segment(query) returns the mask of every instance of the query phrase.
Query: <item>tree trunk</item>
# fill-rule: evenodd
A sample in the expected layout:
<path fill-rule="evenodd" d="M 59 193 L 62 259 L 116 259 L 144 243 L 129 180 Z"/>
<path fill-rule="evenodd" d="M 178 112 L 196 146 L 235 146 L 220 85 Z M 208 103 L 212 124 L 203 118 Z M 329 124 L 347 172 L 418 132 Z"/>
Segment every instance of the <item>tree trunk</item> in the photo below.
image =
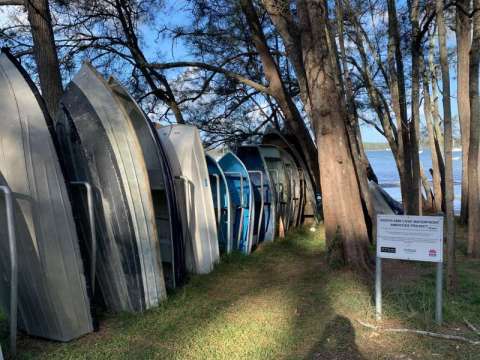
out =
<path fill-rule="evenodd" d="M 444 131 L 445 177 L 446 240 L 447 240 L 447 287 L 449 291 L 453 291 L 456 287 L 455 242 L 454 203 L 453 169 L 452 166 L 452 144 L 453 140 L 452 131 L 450 82 L 447 47 L 446 46 L 446 29 L 444 17 L 444 4 L 443 0 L 436 0 L 436 13 L 438 32 L 438 37 L 443 89 L 443 98 L 442 96 L 444 119 Z"/>
<path fill-rule="evenodd" d="M 480 100 L 479 87 L 480 65 L 480 12 L 476 11 L 474 15 L 473 20 L 473 33 L 472 44 L 470 54 L 470 62 L 469 66 L 470 72 L 470 85 L 469 87 L 471 116 L 470 131 L 470 139 L 468 159 L 469 193 L 468 201 L 469 205 L 468 210 L 468 254 L 475 257 L 480 257 L 480 248 L 479 244 L 480 228 L 480 213 L 479 176 L 478 166 L 480 143 Z M 474 9 L 480 8 L 480 0 L 474 0 Z"/>
<path fill-rule="evenodd" d="M 353 86 L 348 68 L 346 54 L 344 39 L 344 30 L 343 26 L 344 20 L 343 0 L 336 0 L 336 15 L 338 36 L 341 56 L 341 66 L 337 55 L 336 63 L 338 70 L 337 76 L 344 87 L 344 100 L 346 105 L 348 121 L 346 129 L 348 135 L 353 159 L 363 202 L 368 213 L 369 221 L 367 221 L 367 227 L 369 231 L 370 238 L 370 242 L 373 242 L 376 236 L 376 213 L 369 186 L 367 172 L 371 167 L 364 150 L 360 132 L 357 113 L 353 92 Z M 334 54 L 339 54 L 336 50 Z M 341 81 L 343 75 L 344 82 Z"/>
<path fill-rule="evenodd" d="M 417 198 L 418 194 L 413 188 L 417 189 L 413 183 L 412 172 L 412 160 L 408 121 L 407 120 L 407 111 L 404 72 L 403 60 L 400 41 L 400 37 L 395 0 L 388 0 L 388 34 L 389 38 L 388 43 L 388 64 L 390 80 L 390 91 L 392 99 L 392 107 L 397 120 L 398 138 L 398 151 L 403 160 L 405 177 L 404 184 L 405 191 L 402 195 L 403 205 L 407 214 L 416 213 L 418 202 Z"/>
<path fill-rule="evenodd" d="M 51 117 L 55 119 L 55 113 L 57 110 L 58 104 L 63 93 L 63 89 L 58 58 L 55 43 L 51 17 L 48 0 L 25 0 L 24 4 L 27 11 L 33 42 L 33 50 L 40 82 L 41 92 L 46 104 L 47 109 Z"/>
<path fill-rule="evenodd" d="M 423 80 L 424 113 L 428 136 L 429 145 L 431 153 L 432 165 L 431 173 L 433 185 L 434 198 L 433 207 L 433 212 L 439 212 L 442 208 L 442 186 L 440 169 L 439 162 L 439 158 L 435 141 L 431 108 L 431 103 L 428 72 L 424 69 Z"/>
<path fill-rule="evenodd" d="M 412 99 L 411 108 L 412 118 L 409 125 L 409 142 L 411 149 L 411 170 L 412 186 L 411 188 L 412 194 L 410 206 L 407 213 L 414 215 L 420 215 L 422 206 L 421 201 L 421 195 L 420 182 L 421 178 L 420 169 L 419 148 L 420 118 L 420 71 L 421 45 L 421 38 L 419 20 L 419 0 L 413 0 L 411 7 L 412 36 L 411 43 L 412 71 L 412 77 L 411 81 L 412 91 L 411 95 Z"/>
<path fill-rule="evenodd" d="M 315 123 L 317 144 L 319 155 L 320 174 L 324 215 L 327 241 L 329 248 L 335 247 L 337 243 L 342 245 L 344 259 L 350 266 L 360 269 L 369 269 L 370 265 L 368 253 L 368 235 L 362 208 L 360 192 L 345 126 L 348 121 L 335 80 L 335 69 L 331 68 L 330 55 L 328 45 L 327 10 L 324 1 L 298 1 L 297 6 L 301 32 L 303 56 L 308 83 L 311 108 L 311 118 Z"/>
<path fill-rule="evenodd" d="M 469 15 L 458 9 L 458 5 L 462 7 L 464 11 L 470 12 L 470 0 L 460 0 L 457 2 L 456 19 L 457 64 L 457 102 L 459 119 L 461 136 L 462 154 L 462 173 L 461 196 L 461 206 L 460 221 L 463 225 L 467 223 L 468 207 L 468 151 L 470 131 L 470 109 L 469 86 L 469 56 L 471 41 L 471 29 Z"/>

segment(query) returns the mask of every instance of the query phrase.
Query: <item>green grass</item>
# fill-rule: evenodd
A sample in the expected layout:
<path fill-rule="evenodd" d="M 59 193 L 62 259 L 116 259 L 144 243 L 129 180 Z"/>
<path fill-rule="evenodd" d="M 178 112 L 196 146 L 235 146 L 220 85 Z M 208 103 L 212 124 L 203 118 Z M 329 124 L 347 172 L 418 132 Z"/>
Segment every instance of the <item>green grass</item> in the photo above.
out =
<path fill-rule="evenodd" d="M 325 247 L 322 228 L 315 232 L 301 229 L 291 233 L 284 239 L 261 247 L 250 256 L 235 254 L 225 257 L 211 274 L 193 277 L 187 285 L 173 293 L 160 307 L 142 314 L 105 314 L 100 324 L 100 331 L 67 344 L 62 344 L 21 336 L 19 343 L 19 358 L 67 359 L 134 359 L 139 358 L 180 359 L 391 359 L 402 355 L 412 359 L 480 359 L 480 349 L 459 343 L 407 335 L 387 335 L 374 332 L 359 325 L 357 319 L 374 323 L 371 282 L 346 270 L 328 270 L 324 257 Z M 385 323 L 400 326 L 431 329 L 454 334 L 467 333 L 462 323 L 464 317 L 480 325 L 480 263 L 461 258 L 459 293 L 455 296 L 448 296 L 445 301 L 445 326 L 438 330 L 433 322 L 434 294 L 434 269 L 431 265 L 394 262 L 385 262 L 384 295 Z M 0 331 L 5 348 L 7 332 L 3 327 Z"/>

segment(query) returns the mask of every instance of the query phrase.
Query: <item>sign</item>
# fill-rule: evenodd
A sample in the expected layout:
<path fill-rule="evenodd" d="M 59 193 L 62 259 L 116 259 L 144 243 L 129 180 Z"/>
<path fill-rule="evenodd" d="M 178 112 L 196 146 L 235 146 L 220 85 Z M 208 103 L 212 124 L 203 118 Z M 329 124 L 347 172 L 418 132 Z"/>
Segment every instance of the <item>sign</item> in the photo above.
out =
<path fill-rule="evenodd" d="M 439 216 L 418 216 L 386 215 L 377 215 L 377 257 L 395 259 L 434 262 L 443 262 L 443 217 Z"/>

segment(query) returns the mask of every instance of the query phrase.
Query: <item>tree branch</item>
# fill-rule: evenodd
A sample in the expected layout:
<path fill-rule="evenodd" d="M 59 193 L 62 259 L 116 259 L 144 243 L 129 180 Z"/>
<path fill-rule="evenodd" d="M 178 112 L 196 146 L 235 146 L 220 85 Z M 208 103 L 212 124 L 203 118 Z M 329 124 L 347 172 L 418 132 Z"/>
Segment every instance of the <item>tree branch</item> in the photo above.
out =
<path fill-rule="evenodd" d="M 189 62 L 185 61 L 183 62 L 161 63 L 152 63 L 146 64 L 146 66 L 155 69 L 169 69 L 183 67 L 195 67 L 204 69 L 216 73 L 220 73 L 226 76 L 236 80 L 257 90 L 265 93 L 270 94 L 270 90 L 268 87 L 251 80 L 241 75 L 227 70 L 223 68 L 208 64 L 200 62 Z"/>
<path fill-rule="evenodd" d="M 441 339 L 457 341 L 467 343 L 473 345 L 480 345 L 480 341 L 472 340 L 462 336 L 437 333 L 427 331 L 411 329 L 403 328 L 383 328 L 357 320 L 361 325 L 370 329 L 381 332 L 411 333 L 419 335 L 427 336 Z"/>
<path fill-rule="evenodd" d="M 11 5 L 20 6 L 24 5 L 24 1 L 22 0 L 0 0 L 0 6 L 6 6 Z"/>

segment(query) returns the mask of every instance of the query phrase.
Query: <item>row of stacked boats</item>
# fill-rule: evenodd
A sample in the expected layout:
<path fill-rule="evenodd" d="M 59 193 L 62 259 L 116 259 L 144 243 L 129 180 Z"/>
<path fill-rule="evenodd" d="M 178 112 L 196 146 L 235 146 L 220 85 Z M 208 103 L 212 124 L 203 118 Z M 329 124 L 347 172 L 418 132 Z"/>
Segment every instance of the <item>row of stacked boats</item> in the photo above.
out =
<path fill-rule="evenodd" d="M 0 185 L 12 191 L 18 274 L 18 326 L 28 334 L 58 341 L 68 341 L 93 331 L 97 305 L 111 311 L 142 311 L 158 305 L 166 296 L 166 289 L 176 287 L 185 282 L 189 274 L 204 274 L 211 271 L 222 253 L 238 251 L 248 254 L 262 242 L 273 241 L 275 237 L 315 216 L 317 207 L 312 179 L 305 164 L 294 147 L 275 130 L 264 136 L 262 144 L 241 146 L 233 152 L 225 149 L 205 153 L 198 130 L 193 126 L 179 125 L 155 127 L 128 93 L 114 78 L 106 80 L 89 64 L 85 64 L 67 87 L 55 119 L 50 118 L 38 91 L 22 67 L 9 53 L 0 54 Z M 3 255 L 0 265 L 0 298 L 3 309 L 9 313 L 13 288 L 13 259 Z M 0 197 L 0 244 L 3 254 L 9 254 L 8 205 L 4 197 Z"/>

